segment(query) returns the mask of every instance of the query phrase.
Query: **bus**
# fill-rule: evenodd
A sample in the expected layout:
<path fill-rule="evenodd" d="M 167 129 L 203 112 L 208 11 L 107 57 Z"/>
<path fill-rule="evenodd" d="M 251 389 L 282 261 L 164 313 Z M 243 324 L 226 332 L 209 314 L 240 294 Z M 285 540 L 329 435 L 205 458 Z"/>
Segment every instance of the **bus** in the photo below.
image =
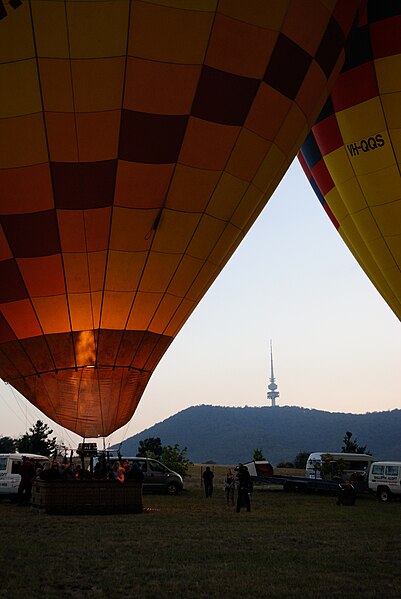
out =
<path fill-rule="evenodd" d="M 314 452 L 309 455 L 306 465 L 306 477 L 312 479 L 335 479 L 350 480 L 357 483 L 367 484 L 369 471 L 372 463 L 378 461 L 375 457 L 367 454 L 347 453 L 325 452 Z"/>

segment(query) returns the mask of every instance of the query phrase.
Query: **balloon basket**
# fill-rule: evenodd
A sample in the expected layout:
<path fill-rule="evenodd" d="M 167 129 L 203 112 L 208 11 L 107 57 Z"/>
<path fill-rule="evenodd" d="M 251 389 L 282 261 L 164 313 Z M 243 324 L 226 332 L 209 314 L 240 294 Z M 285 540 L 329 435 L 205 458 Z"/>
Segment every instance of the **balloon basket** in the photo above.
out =
<path fill-rule="evenodd" d="M 142 491 L 142 481 L 126 481 L 122 484 L 113 480 L 77 480 L 60 482 L 56 481 L 48 482 L 38 481 L 33 485 L 31 505 L 34 510 L 47 513 L 64 514 L 104 514 L 127 513 L 139 513 L 143 512 Z"/>

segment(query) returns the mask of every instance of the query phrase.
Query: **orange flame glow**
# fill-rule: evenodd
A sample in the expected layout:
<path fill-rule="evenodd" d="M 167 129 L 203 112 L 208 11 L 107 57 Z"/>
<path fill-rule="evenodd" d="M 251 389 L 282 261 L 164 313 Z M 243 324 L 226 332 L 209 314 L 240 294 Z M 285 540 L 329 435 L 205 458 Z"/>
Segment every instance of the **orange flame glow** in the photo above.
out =
<path fill-rule="evenodd" d="M 94 335 L 93 331 L 83 331 L 79 333 L 78 339 L 76 343 L 76 354 L 77 364 L 81 366 L 94 366 L 96 358 L 96 351 Z"/>

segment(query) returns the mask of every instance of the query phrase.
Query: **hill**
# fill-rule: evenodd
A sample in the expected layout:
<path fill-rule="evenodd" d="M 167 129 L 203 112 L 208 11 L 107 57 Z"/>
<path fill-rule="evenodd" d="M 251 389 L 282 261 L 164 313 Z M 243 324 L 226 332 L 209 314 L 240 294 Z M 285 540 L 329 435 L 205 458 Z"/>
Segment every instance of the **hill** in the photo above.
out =
<path fill-rule="evenodd" d="M 149 437 L 160 437 L 163 445 L 179 444 L 181 448 L 188 447 L 188 458 L 197 463 L 204 463 L 211 460 L 223 464 L 232 464 L 251 459 L 255 448 L 261 448 L 266 458 L 274 465 L 282 461 L 293 461 L 299 451 L 341 451 L 342 440 L 346 431 L 351 431 L 361 445 L 367 445 L 367 449 L 378 459 L 401 460 L 401 410 L 396 410 L 363 414 L 335 413 L 296 407 L 247 407 L 241 408 L 201 405 L 186 409 L 167 419 L 125 440 L 122 446 L 122 452 L 126 455 L 136 455 L 139 441 Z"/>

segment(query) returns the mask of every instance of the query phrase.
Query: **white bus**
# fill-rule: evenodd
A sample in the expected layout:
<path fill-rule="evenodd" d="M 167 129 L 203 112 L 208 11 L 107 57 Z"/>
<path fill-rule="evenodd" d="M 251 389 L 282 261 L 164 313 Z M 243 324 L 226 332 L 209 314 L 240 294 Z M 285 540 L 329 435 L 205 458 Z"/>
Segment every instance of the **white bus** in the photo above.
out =
<path fill-rule="evenodd" d="M 326 452 L 314 452 L 309 455 L 306 466 L 306 477 L 313 479 L 327 479 L 340 478 L 343 480 L 350 480 L 357 482 L 367 483 L 369 471 L 372 463 L 377 461 L 376 457 L 366 454 Z"/>

